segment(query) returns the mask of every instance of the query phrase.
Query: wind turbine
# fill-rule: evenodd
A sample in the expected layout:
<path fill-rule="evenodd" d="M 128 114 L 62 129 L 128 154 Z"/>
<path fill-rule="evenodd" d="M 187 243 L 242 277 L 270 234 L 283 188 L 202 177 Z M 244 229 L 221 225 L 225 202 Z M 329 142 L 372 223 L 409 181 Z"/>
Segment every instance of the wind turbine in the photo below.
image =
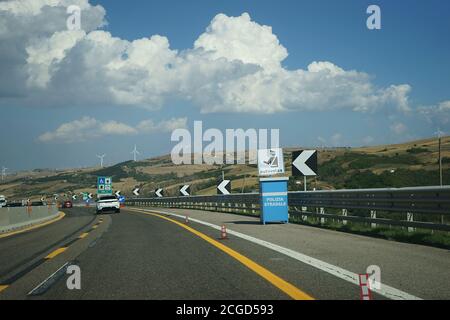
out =
<path fill-rule="evenodd" d="M 134 146 L 134 150 L 130 153 L 132 153 L 134 157 L 134 160 L 136 163 L 137 159 L 137 155 L 141 153 L 137 150 L 137 148 L 135 144 Z"/>
<path fill-rule="evenodd" d="M 438 130 L 434 133 L 436 134 L 438 138 L 442 138 L 442 136 L 446 133 L 442 131 L 441 131 L 439 127 Z"/>
<path fill-rule="evenodd" d="M 97 156 L 100 160 L 100 163 L 102 169 L 103 167 L 103 163 L 104 157 L 107 155 L 105 154 L 101 155 L 97 155 Z"/>
<path fill-rule="evenodd" d="M 2 168 L 1 177 L 2 175 L 2 180 L 3 182 L 5 175 L 6 177 L 6 170 L 7 170 L 9 169 L 3 166 Z"/>

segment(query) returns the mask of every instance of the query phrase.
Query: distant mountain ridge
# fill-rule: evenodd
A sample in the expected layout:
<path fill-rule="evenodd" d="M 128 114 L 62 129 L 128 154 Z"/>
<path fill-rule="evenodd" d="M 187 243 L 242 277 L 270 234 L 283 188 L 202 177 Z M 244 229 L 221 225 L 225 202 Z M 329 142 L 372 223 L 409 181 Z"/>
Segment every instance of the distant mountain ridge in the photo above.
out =
<path fill-rule="evenodd" d="M 140 186 L 142 196 L 153 196 L 152 191 L 158 188 L 165 188 L 165 196 L 178 195 L 179 186 L 190 183 L 192 194 L 215 194 L 217 181 L 221 179 L 223 170 L 226 179 L 232 180 L 232 192 L 249 192 L 258 190 L 257 165 L 174 165 L 168 155 L 135 162 L 130 160 L 107 167 L 61 170 L 39 169 L 19 173 L 10 177 L 0 184 L 0 193 L 11 199 L 38 198 L 55 194 L 65 194 L 96 191 L 96 176 L 113 176 L 113 186 L 115 190 L 121 190 L 122 194 L 130 197 L 133 187 Z M 355 148 L 318 148 L 319 176 L 308 179 L 308 187 L 320 189 L 403 187 L 439 184 L 438 147 L 437 138 L 432 138 L 391 145 L 385 145 Z M 450 137 L 443 137 L 441 148 L 444 184 L 450 184 Z M 302 148 L 291 148 L 284 148 L 286 176 L 291 176 L 291 152 Z M 303 179 L 297 179 L 290 177 L 289 190 L 302 190 Z"/>

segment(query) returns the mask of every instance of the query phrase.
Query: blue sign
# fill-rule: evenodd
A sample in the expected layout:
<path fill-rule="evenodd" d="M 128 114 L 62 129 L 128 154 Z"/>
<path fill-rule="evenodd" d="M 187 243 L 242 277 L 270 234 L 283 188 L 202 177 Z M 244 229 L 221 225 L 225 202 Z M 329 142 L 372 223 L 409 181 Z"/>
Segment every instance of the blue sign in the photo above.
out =
<path fill-rule="evenodd" d="M 124 203 L 125 201 L 125 196 L 120 196 L 118 199 L 118 200 L 120 203 Z"/>
<path fill-rule="evenodd" d="M 260 191 L 261 213 L 260 218 L 262 223 L 265 224 L 268 222 L 277 222 L 288 223 L 289 216 L 288 213 L 288 198 L 287 185 L 288 177 L 280 177 L 278 178 L 260 178 Z"/>

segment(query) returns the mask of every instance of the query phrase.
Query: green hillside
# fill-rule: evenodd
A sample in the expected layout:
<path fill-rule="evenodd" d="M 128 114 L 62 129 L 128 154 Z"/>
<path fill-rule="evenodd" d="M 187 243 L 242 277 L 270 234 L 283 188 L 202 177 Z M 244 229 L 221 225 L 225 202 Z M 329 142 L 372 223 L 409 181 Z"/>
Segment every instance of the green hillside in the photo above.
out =
<path fill-rule="evenodd" d="M 14 199 L 29 197 L 33 198 L 56 193 L 84 192 L 95 192 L 97 176 L 113 176 L 114 190 L 121 190 L 123 194 L 130 195 L 133 188 L 137 186 L 141 187 L 141 195 L 150 196 L 155 188 L 164 188 L 166 196 L 177 195 L 179 186 L 183 184 L 190 184 L 193 194 L 215 194 L 217 181 L 222 178 L 222 171 L 227 179 L 231 179 L 233 192 L 250 192 L 258 189 L 257 165 L 186 165 L 176 166 L 172 164 L 169 155 L 141 161 L 128 161 L 108 167 L 58 171 L 42 170 L 35 170 L 11 176 L 0 184 L 0 193 Z M 308 179 L 308 188 L 324 189 L 401 187 L 439 185 L 439 179 L 437 139 L 429 139 L 400 144 L 357 148 L 331 148 L 319 149 L 319 176 Z M 450 137 L 444 137 L 442 143 L 443 184 L 450 184 Z M 303 190 L 303 179 L 290 177 L 289 190 Z M 285 148 L 286 175 L 290 176 L 291 152 L 300 148 Z"/>

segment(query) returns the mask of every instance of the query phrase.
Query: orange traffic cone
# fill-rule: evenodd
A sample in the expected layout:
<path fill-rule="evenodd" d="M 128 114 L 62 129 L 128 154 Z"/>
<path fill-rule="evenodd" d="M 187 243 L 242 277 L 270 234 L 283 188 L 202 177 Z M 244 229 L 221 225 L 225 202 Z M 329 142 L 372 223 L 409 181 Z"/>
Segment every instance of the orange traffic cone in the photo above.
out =
<path fill-rule="evenodd" d="M 225 225 L 222 225 L 221 230 L 221 240 L 223 240 L 228 239 L 227 232 Z"/>

